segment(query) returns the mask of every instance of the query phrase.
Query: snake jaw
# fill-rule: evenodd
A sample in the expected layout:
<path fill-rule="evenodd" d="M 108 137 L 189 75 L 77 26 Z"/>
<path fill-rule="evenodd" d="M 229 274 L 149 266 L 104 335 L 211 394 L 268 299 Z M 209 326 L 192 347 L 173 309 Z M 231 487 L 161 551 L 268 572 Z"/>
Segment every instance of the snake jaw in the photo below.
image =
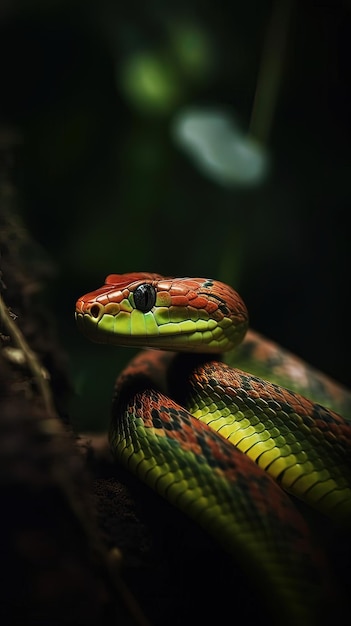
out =
<path fill-rule="evenodd" d="M 223 333 L 220 338 L 218 332 L 214 337 L 210 331 L 191 330 L 187 331 L 181 330 L 177 325 L 173 324 L 175 331 L 170 333 L 170 323 L 159 326 L 157 334 L 153 335 L 146 335 L 144 326 L 144 331 L 138 333 L 134 331 L 129 334 L 115 331 L 122 322 L 121 317 L 121 311 L 118 316 L 105 313 L 95 317 L 89 313 L 82 313 L 76 312 L 75 317 L 77 325 L 83 335 L 94 342 L 126 347 L 150 347 L 173 351 L 192 352 L 217 354 L 225 349 L 228 342 Z M 124 323 L 133 326 L 131 315 L 126 315 Z M 145 322 L 145 317 L 139 311 L 140 315 L 140 326 Z"/>

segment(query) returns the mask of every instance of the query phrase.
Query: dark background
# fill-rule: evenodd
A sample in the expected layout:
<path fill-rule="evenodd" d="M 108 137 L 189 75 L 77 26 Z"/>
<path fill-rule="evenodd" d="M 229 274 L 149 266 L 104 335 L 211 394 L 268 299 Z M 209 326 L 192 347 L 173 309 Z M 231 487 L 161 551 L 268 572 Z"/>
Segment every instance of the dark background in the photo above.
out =
<path fill-rule="evenodd" d="M 259 186 L 223 186 L 201 173 L 174 140 L 171 130 L 175 116 L 187 106 L 209 107 L 232 112 L 244 133 L 248 131 L 267 30 L 277 6 L 285 4 L 259 0 L 208 2 L 140 2 L 39 0 L 22 2 L 2 2 L 0 9 L 1 121 L 19 132 L 15 174 L 20 210 L 27 228 L 40 246 L 40 262 L 47 264 L 49 275 L 42 296 L 49 303 L 67 359 L 74 392 L 70 410 L 73 423 L 80 428 L 105 428 L 115 375 L 132 353 L 127 350 L 91 345 L 76 331 L 73 306 L 78 296 L 103 284 L 106 274 L 145 270 L 170 275 L 193 275 L 215 277 L 232 283 L 241 293 L 250 311 L 251 325 L 347 385 L 349 381 L 350 337 L 349 310 L 350 239 L 348 222 L 351 172 L 349 124 L 350 2 L 298 0 L 293 6 L 273 122 L 265 144 L 270 156 L 270 173 Z M 143 97 L 142 83 L 139 72 L 146 68 L 158 86 L 153 100 Z M 277 42 L 276 59 L 282 55 Z"/>

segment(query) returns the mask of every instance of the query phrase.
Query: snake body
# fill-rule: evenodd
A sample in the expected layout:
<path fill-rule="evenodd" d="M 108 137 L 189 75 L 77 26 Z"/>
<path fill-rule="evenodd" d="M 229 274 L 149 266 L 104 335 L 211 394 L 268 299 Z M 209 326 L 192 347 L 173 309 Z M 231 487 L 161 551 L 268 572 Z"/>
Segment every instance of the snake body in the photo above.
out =
<path fill-rule="evenodd" d="M 281 617 L 290 624 L 312 624 L 317 617 L 317 597 L 323 584 L 322 568 L 314 551 L 309 529 L 286 492 L 287 491 L 345 525 L 351 520 L 351 427 L 339 414 L 290 390 L 241 371 L 214 359 L 214 355 L 231 350 L 243 340 L 248 324 L 246 307 L 237 293 L 226 285 L 210 279 L 166 278 L 156 274 L 135 273 L 109 276 L 102 288 L 81 297 L 76 303 L 76 320 L 82 332 L 91 340 L 119 345 L 158 348 L 163 351 L 147 350 L 136 357 L 117 380 L 110 434 L 111 447 L 115 457 L 146 483 L 198 522 L 221 542 L 255 578 L 268 598 L 273 588 L 271 608 L 279 624 Z M 174 392 L 174 400 L 164 394 L 168 386 L 167 377 Z M 343 392 L 336 386 L 338 407 Z M 315 380 L 321 388 L 324 379 L 315 374 Z"/>

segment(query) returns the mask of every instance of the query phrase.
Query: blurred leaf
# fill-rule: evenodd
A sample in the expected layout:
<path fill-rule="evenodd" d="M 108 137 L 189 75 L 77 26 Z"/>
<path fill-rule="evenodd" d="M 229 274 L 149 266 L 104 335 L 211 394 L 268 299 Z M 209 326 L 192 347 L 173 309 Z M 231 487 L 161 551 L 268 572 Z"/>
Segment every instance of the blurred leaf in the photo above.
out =
<path fill-rule="evenodd" d="M 212 44 L 208 35 L 205 30 L 193 24 L 172 24 L 170 30 L 170 42 L 173 53 L 184 74 L 194 80 L 202 80 L 207 78 L 212 69 L 214 61 L 214 52 Z"/>
<path fill-rule="evenodd" d="M 126 60 L 123 67 L 119 78 L 122 90 L 130 104 L 135 108 L 144 113 L 161 114 L 166 114 L 173 110 L 179 103 L 182 97 L 182 82 L 175 69 L 172 63 L 160 54 L 145 51 L 136 53 Z"/>
<path fill-rule="evenodd" d="M 233 117 L 220 110 L 202 109 L 183 109 L 176 118 L 173 125 L 173 133 L 175 140 L 192 159 L 202 173 L 216 182 L 225 186 L 253 186 L 259 184 L 266 178 L 268 171 L 268 154 L 254 139 L 244 135 L 237 125 Z"/>

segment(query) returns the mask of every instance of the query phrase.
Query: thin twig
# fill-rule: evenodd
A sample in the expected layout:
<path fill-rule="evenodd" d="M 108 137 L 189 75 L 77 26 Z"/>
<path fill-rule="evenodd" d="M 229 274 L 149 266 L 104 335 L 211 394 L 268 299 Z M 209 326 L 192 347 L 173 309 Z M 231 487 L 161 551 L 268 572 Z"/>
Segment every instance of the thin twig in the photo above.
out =
<path fill-rule="evenodd" d="M 249 129 L 249 134 L 259 141 L 263 144 L 267 143 L 271 130 L 275 111 L 277 103 L 288 38 L 288 34 L 294 0 L 277 0 L 267 29 L 261 60 L 261 64 L 257 81 Z"/>
<path fill-rule="evenodd" d="M 46 410 L 49 416 L 55 416 L 56 414 L 49 385 L 47 381 L 43 367 L 35 354 L 28 344 L 23 334 L 18 326 L 12 318 L 4 301 L 0 293 L 0 320 L 11 337 L 16 347 L 20 349 L 24 357 L 28 367 L 33 376 L 43 401 Z"/>

